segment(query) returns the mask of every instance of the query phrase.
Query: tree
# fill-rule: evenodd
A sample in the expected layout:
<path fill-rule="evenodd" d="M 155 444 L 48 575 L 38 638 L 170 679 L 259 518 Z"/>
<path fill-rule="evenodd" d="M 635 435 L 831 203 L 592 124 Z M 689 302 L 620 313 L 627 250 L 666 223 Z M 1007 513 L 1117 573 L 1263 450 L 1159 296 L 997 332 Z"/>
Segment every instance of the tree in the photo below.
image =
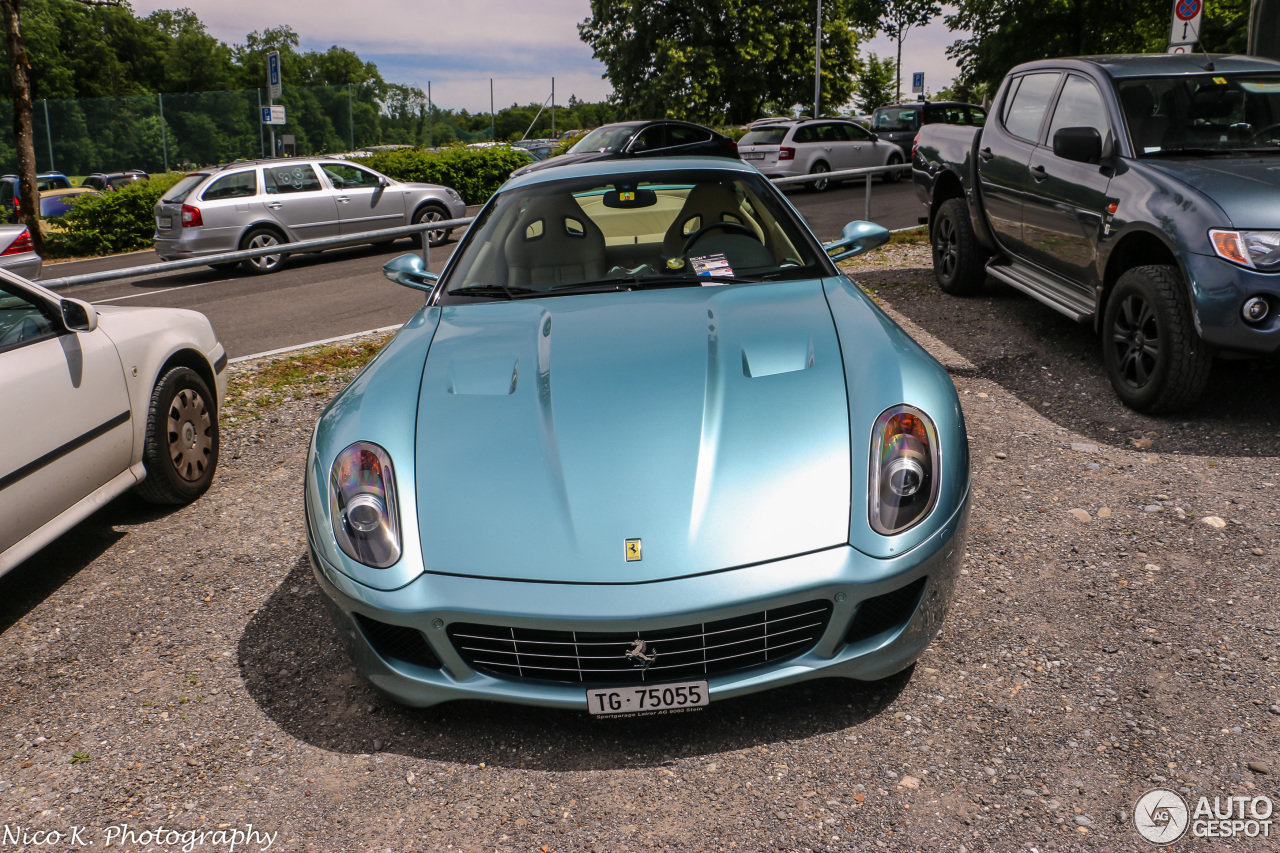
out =
<path fill-rule="evenodd" d="M 3 21 L 10 65 L 14 115 L 14 130 L 18 167 L 20 208 L 20 220 L 28 227 L 36 252 L 43 253 L 44 243 L 39 224 L 39 203 L 34 145 L 33 103 L 31 93 L 30 65 L 22 35 L 20 20 L 20 0 L 0 0 L 0 17 Z M 93 7 L 120 6 L 119 0 L 73 0 L 84 6 Z"/>
<path fill-rule="evenodd" d="M 864 113 L 869 113 L 879 107 L 897 102 L 897 90 L 891 87 L 894 80 L 894 65 L 887 59 L 881 59 L 873 52 L 861 64 L 856 76 L 855 93 L 859 103 L 859 110 Z"/>
<path fill-rule="evenodd" d="M 901 65 L 903 44 L 910 29 L 925 25 L 942 11 L 939 4 L 933 0 L 847 0 L 849 15 L 854 25 L 867 34 L 884 33 L 896 41 L 896 53 L 894 95 L 895 101 L 901 94 Z M 984 0 L 993 3 L 1003 0 Z"/>
<path fill-rule="evenodd" d="M 1018 64 L 1037 59 L 1067 56 L 1140 52 L 1164 52 L 1170 29 L 1170 7 L 1166 0 L 1134 0 L 1118 3 L 1107 0 L 958 0 L 956 13 L 946 17 L 949 30 L 969 32 L 969 37 L 956 41 L 946 52 L 963 70 L 957 88 L 974 88 L 984 85 L 993 94 L 1008 70 Z M 1202 46 L 1210 52 L 1245 53 L 1249 0 L 1219 0 L 1206 4 L 1201 33 Z"/>
<path fill-rule="evenodd" d="M 745 0 L 671 0 L 657 4 L 643 0 L 591 0 L 592 16 L 579 25 L 579 34 L 606 68 L 605 78 L 614 86 L 614 100 L 624 115 L 644 118 L 673 117 L 705 122 L 741 123 L 756 118 L 765 102 L 810 102 L 813 94 L 814 42 L 814 7 L 811 3 L 763 4 Z M 845 104 L 851 95 L 856 56 L 856 36 L 849 26 L 842 0 L 823 0 L 823 27 L 821 101 L 827 104 Z"/>

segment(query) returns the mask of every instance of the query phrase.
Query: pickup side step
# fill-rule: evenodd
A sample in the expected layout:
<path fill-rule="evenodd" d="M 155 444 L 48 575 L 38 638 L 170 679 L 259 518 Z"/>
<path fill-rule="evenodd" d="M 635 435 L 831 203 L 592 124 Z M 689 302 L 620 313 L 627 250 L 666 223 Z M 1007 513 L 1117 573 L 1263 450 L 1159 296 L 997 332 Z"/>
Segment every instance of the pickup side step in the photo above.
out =
<path fill-rule="evenodd" d="M 1095 314 L 1095 306 L 1089 298 L 1058 278 L 1024 264 L 1011 263 L 1003 259 L 994 259 L 987 264 L 986 273 L 1023 292 L 1053 309 L 1078 322 L 1092 321 Z"/>

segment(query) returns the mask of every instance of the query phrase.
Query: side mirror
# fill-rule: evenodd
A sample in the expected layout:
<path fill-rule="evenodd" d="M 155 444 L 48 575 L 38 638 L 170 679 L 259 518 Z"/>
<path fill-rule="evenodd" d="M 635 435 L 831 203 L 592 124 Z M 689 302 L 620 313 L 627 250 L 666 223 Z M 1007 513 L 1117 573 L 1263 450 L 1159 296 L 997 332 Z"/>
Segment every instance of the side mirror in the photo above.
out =
<path fill-rule="evenodd" d="M 388 178 L 384 176 L 379 176 L 379 186 L 385 188 L 391 186 L 391 182 Z"/>
<path fill-rule="evenodd" d="M 1098 130 L 1091 127 L 1067 127 L 1059 129 L 1054 135 L 1052 142 L 1054 155 L 1063 159 L 1084 163 L 1097 163 L 1102 157 L 1102 141 Z"/>
<path fill-rule="evenodd" d="M 840 260 L 867 252 L 888 242 L 890 232 L 882 226 L 866 221 L 855 221 L 847 224 L 843 230 L 841 239 L 822 246 L 832 260 Z"/>
<path fill-rule="evenodd" d="M 873 141 L 878 141 L 880 137 L 879 137 L 878 133 L 872 132 L 868 133 Z"/>
<path fill-rule="evenodd" d="M 417 254 L 405 254 L 391 260 L 383 265 L 383 273 L 386 278 L 393 282 L 409 288 L 423 291 L 428 293 L 432 292 L 440 278 L 439 274 L 426 271 L 424 262 L 421 256 Z"/>
<path fill-rule="evenodd" d="M 64 325 L 68 330 L 85 333 L 94 332 L 98 326 L 98 315 L 95 308 L 89 303 L 74 299 L 65 298 L 60 301 L 60 307 Z"/>

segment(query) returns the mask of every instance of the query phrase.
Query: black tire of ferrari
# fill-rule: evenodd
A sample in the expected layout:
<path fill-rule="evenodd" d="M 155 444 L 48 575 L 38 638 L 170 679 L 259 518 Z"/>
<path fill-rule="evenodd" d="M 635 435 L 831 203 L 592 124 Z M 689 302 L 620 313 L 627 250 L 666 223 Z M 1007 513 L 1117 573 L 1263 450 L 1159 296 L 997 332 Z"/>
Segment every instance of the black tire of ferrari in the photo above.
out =
<path fill-rule="evenodd" d="M 167 505 L 189 504 L 206 492 L 211 485 L 218 462 L 219 438 L 216 399 L 206 383 L 196 371 L 182 366 L 172 368 L 163 374 L 154 387 L 149 406 L 143 460 L 147 473 L 146 478 L 135 487 L 140 497 L 151 503 Z M 185 390 L 192 393 L 190 400 L 199 398 L 201 408 L 209 414 L 209 425 L 203 436 L 210 445 L 204 466 L 194 478 L 184 477 L 175 466 L 171 452 L 171 438 L 168 433 L 169 414 Z"/>
<path fill-rule="evenodd" d="M 933 221 L 930 231 L 930 238 L 935 276 L 942 291 L 951 295 L 962 296 L 975 294 L 981 291 L 986 275 L 985 269 L 986 255 L 980 248 L 964 200 L 956 198 L 943 203 Z"/>
<path fill-rule="evenodd" d="M 1213 358 L 1212 348 L 1200 338 L 1195 329 L 1187 286 L 1178 268 L 1166 265 L 1148 265 L 1133 268 L 1121 275 L 1107 302 L 1102 329 L 1103 359 L 1113 388 L 1126 406 L 1139 412 L 1156 413 L 1175 411 L 1191 405 L 1208 386 Z M 1150 323 L 1154 323 L 1158 348 L 1148 380 L 1139 384 L 1126 379 L 1122 351 L 1132 349 L 1128 334 L 1116 324 L 1125 310 L 1126 301 L 1132 307 L 1145 303 L 1151 307 Z"/>

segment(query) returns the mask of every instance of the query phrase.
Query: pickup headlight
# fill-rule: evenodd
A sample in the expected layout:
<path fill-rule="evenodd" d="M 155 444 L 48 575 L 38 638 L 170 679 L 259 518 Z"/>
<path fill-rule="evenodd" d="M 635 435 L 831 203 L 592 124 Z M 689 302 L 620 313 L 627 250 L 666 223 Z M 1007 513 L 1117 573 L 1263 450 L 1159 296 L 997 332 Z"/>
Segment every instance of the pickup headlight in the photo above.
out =
<path fill-rule="evenodd" d="M 1209 235 L 1216 254 L 1220 257 L 1245 267 L 1266 272 L 1280 270 L 1280 231 L 1242 231 L 1211 229 Z"/>
<path fill-rule="evenodd" d="M 874 530 L 883 535 L 898 534 L 923 520 L 936 503 L 940 471 L 936 431 L 933 423 L 922 411 L 903 405 L 889 408 L 877 418 L 872 436 L 869 482 L 869 508 L 870 522 Z"/>
<path fill-rule="evenodd" d="M 343 551 L 354 560 L 374 568 L 388 568 L 399 560 L 401 549 L 395 477 L 390 457 L 382 447 L 369 442 L 356 442 L 339 453 L 331 469 L 330 488 L 330 513 L 335 539 Z"/>

